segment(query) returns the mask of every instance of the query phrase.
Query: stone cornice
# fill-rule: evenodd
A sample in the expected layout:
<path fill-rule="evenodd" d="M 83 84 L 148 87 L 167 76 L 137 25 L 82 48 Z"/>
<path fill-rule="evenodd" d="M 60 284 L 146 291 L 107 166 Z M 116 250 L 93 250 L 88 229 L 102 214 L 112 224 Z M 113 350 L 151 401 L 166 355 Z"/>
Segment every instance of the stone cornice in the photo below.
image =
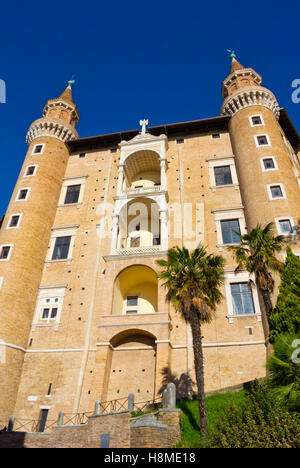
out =
<path fill-rule="evenodd" d="M 230 115 L 232 116 L 241 110 L 247 107 L 254 106 L 263 106 L 269 108 L 274 114 L 277 119 L 279 119 L 280 113 L 279 106 L 275 97 L 272 92 L 265 88 L 259 86 L 255 87 L 248 87 L 242 88 L 238 90 L 234 93 L 227 97 L 224 102 L 221 109 L 221 115 Z"/>
<path fill-rule="evenodd" d="M 26 142 L 29 147 L 31 142 L 37 138 L 45 136 L 49 137 L 53 137 L 58 139 L 63 142 L 74 140 L 78 138 L 78 135 L 75 129 L 69 125 L 65 121 L 58 119 L 53 119 L 44 118 L 35 121 L 30 127 L 26 136 Z"/>

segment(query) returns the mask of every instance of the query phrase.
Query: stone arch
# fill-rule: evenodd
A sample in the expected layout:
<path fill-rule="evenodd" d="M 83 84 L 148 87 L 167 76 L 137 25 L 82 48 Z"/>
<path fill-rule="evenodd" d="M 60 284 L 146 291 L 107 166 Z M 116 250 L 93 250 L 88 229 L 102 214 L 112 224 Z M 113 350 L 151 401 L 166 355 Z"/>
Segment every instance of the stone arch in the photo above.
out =
<path fill-rule="evenodd" d="M 160 185 L 161 181 L 161 175 L 160 164 L 161 156 L 156 150 L 144 149 L 142 150 L 134 151 L 126 156 L 123 161 L 127 189 L 139 187 L 152 187 L 155 185 Z"/>
<path fill-rule="evenodd" d="M 156 337 L 147 331 L 139 329 L 129 329 L 119 333 L 110 339 L 111 350 L 111 354 L 108 384 L 107 399 L 108 401 L 121 398 L 126 397 L 133 392 L 137 402 L 149 400 L 155 397 L 156 352 Z"/>

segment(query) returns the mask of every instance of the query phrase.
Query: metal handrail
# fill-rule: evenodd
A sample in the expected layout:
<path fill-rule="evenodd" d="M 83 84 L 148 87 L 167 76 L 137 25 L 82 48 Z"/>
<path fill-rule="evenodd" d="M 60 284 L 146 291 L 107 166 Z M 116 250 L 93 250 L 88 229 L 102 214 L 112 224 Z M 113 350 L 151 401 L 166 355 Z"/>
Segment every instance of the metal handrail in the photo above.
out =
<path fill-rule="evenodd" d="M 100 407 L 100 414 L 116 413 L 128 410 L 128 397 L 124 397 L 122 398 L 99 403 Z M 82 412 L 78 413 L 63 413 L 63 420 L 61 425 L 65 426 L 72 425 L 87 425 L 89 417 L 94 415 L 94 412 Z M 13 431 L 18 432 L 39 432 L 40 420 L 23 419 L 15 418 L 14 423 Z M 133 412 L 136 413 L 140 413 L 158 408 L 162 403 L 162 397 L 158 397 L 158 398 L 146 400 L 138 403 L 134 403 Z M 52 427 L 58 425 L 56 420 L 50 420 L 45 423 L 44 432 L 51 431 Z"/>

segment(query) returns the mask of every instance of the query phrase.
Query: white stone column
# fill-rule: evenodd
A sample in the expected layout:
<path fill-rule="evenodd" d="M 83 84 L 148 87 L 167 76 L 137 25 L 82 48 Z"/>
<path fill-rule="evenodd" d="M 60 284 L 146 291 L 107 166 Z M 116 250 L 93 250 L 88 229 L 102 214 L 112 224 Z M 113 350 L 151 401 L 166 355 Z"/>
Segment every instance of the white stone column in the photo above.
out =
<path fill-rule="evenodd" d="M 118 180 L 117 191 L 117 195 L 120 195 L 122 193 L 124 177 L 124 165 L 122 164 L 121 163 L 118 167 Z"/>
<path fill-rule="evenodd" d="M 161 187 L 163 190 L 167 190 L 167 186 L 166 169 L 166 161 L 165 159 L 161 159 L 160 161 L 161 173 Z"/>
<path fill-rule="evenodd" d="M 164 211 L 160 211 L 160 236 L 161 250 L 166 251 L 164 250 L 168 250 L 168 221 L 167 212 L 165 209 Z"/>
<path fill-rule="evenodd" d="M 111 246 L 111 254 L 114 254 L 117 248 L 118 229 L 119 223 L 119 216 L 117 215 L 113 215 L 112 233 Z"/>

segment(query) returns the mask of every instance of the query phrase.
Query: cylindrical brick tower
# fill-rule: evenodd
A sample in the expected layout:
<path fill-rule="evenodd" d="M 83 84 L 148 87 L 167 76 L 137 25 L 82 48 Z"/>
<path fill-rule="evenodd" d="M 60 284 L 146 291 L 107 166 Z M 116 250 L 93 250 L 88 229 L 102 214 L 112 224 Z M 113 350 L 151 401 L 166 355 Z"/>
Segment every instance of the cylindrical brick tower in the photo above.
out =
<path fill-rule="evenodd" d="M 299 225 L 300 207 L 299 187 L 297 176 L 299 169 L 296 155 L 286 138 L 278 120 L 280 113 L 279 107 L 275 97 L 269 90 L 261 86 L 262 78 L 252 69 L 243 67 L 232 54 L 232 62 L 230 75 L 223 81 L 222 94 L 225 99 L 221 109 L 221 115 L 231 115 L 229 129 L 234 152 L 245 213 L 247 227 L 249 231 L 259 223 L 264 225 L 272 221 L 279 232 L 291 234 L 291 239 Z"/>
<path fill-rule="evenodd" d="M 52 226 L 54 221 L 58 201 L 69 155 L 66 142 L 78 137 L 75 127 L 79 119 L 79 113 L 73 102 L 70 81 L 69 85 L 60 98 L 48 101 L 44 109 L 42 118 L 34 122 L 30 127 L 26 139 L 28 151 L 0 231 L 0 420 L 0 424 L 7 424 L 9 416 L 13 413 L 25 351 L 28 345 L 28 339 Z"/>

